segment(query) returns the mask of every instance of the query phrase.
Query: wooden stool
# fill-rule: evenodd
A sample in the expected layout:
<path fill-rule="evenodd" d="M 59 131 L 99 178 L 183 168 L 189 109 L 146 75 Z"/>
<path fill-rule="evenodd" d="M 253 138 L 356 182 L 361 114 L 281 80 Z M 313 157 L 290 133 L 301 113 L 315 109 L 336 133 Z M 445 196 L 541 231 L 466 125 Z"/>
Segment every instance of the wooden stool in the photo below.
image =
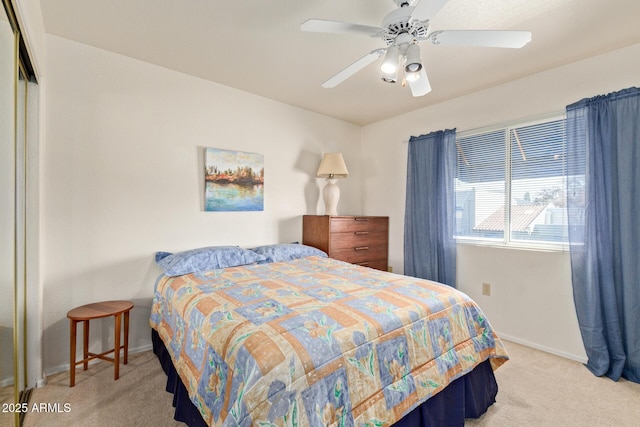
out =
<path fill-rule="evenodd" d="M 73 309 L 68 312 L 67 316 L 70 320 L 70 387 L 75 386 L 75 367 L 79 364 L 83 363 L 83 370 L 87 370 L 89 361 L 96 358 L 109 361 L 114 363 L 114 380 L 119 379 L 119 368 L 120 350 L 124 348 L 124 364 L 128 364 L 129 312 L 134 307 L 133 303 L 126 301 L 107 301 L 84 305 Z M 104 317 L 115 316 L 114 348 L 105 352 L 98 354 L 88 352 L 89 328 L 89 321 L 93 319 L 105 318 Z M 76 362 L 76 341 L 77 323 L 81 321 L 84 323 L 83 332 L 83 360 Z M 124 312 L 124 345 L 120 346 L 121 317 Z M 112 358 L 105 356 L 114 351 L 114 357 Z"/>

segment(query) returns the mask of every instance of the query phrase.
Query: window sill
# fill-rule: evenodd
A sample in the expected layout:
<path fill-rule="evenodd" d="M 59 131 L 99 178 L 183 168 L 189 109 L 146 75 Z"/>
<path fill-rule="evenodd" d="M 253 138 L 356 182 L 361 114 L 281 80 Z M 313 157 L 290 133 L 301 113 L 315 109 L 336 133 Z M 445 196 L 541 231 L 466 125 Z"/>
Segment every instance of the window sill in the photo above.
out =
<path fill-rule="evenodd" d="M 496 248 L 503 249 L 542 252 L 569 252 L 569 243 L 542 243 L 516 242 L 492 241 L 483 239 L 461 238 L 456 238 L 456 245 L 474 246 Z"/>

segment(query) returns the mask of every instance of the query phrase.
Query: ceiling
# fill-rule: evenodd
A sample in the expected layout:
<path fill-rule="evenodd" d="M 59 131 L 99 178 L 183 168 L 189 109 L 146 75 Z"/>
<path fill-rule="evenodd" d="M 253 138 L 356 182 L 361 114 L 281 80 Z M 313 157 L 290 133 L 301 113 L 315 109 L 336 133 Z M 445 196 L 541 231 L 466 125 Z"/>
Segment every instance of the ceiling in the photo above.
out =
<path fill-rule="evenodd" d="M 380 39 L 361 35 L 308 33 L 299 31 L 299 24 L 310 17 L 379 26 L 384 16 L 397 7 L 392 0 L 81 0 L 41 0 L 44 25 L 47 33 L 134 58 L 356 124 L 365 125 L 577 60 L 640 42 L 640 0 L 450 0 L 431 21 L 430 29 L 511 29 L 532 31 L 532 42 L 521 49 L 439 46 L 421 41 L 421 55 L 433 89 L 431 93 L 419 98 L 412 97 L 409 88 L 381 82 L 378 63 L 372 64 L 335 88 L 323 89 L 321 83 L 371 50 L 384 46 Z"/>

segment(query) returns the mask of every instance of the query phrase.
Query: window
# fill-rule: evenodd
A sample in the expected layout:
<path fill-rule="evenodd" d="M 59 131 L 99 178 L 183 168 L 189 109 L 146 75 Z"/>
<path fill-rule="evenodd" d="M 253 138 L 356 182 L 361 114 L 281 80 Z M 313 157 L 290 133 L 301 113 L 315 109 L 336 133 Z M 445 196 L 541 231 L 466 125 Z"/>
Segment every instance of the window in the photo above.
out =
<path fill-rule="evenodd" d="M 455 186 L 456 198 L 456 237 L 512 245 L 531 246 L 567 243 L 566 179 L 564 118 L 553 120 L 509 126 L 494 130 L 477 132 L 459 135 L 456 143 L 457 153 L 457 169 Z"/>

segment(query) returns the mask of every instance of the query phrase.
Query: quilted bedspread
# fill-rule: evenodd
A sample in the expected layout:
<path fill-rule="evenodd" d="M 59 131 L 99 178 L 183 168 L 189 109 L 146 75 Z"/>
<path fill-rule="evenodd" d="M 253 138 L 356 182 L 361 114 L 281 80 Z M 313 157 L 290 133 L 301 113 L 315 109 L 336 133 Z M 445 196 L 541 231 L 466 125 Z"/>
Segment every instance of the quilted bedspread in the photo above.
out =
<path fill-rule="evenodd" d="M 193 401 L 207 423 L 213 426 L 379 426 L 391 424 L 485 360 L 490 359 L 494 370 L 508 359 L 506 351 L 478 306 L 466 295 L 450 287 L 433 282 L 356 266 L 328 258 L 308 257 L 292 261 L 236 267 L 174 277 L 163 276 L 157 281 L 150 322 L 165 343 L 175 366 Z"/>

